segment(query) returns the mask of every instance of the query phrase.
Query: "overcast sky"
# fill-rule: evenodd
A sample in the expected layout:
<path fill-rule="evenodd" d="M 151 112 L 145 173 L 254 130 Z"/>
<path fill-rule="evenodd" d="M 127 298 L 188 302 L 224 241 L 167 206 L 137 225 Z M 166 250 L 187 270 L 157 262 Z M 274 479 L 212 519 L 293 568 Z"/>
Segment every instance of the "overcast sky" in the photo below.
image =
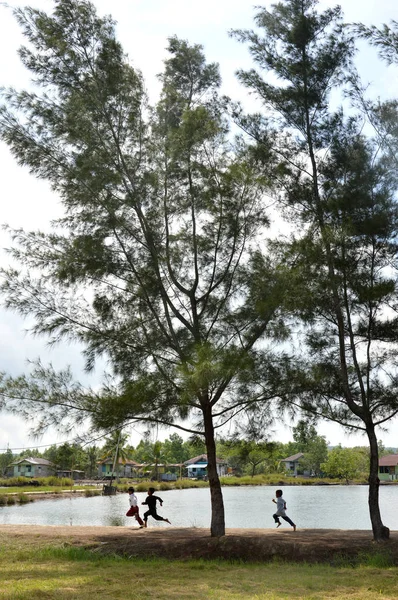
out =
<path fill-rule="evenodd" d="M 198 2 L 180 0 L 93 0 L 100 15 L 111 13 L 117 23 L 117 35 L 134 66 L 143 72 L 151 100 L 155 100 L 160 89 L 156 76 L 162 69 L 168 37 L 174 35 L 204 45 L 207 59 L 220 64 L 224 92 L 234 98 L 249 101 L 245 92 L 238 83 L 234 75 L 236 68 L 249 68 L 252 63 L 245 47 L 229 37 L 227 31 L 232 28 L 249 28 L 253 26 L 254 4 L 270 6 L 270 2 L 256 2 L 252 4 L 246 0 L 202 0 Z M 48 229 L 50 221 L 61 214 L 60 204 L 45 182 L 36 180 L 24 169 L 17 166 L 6 146 L 0 144 L 1 202 L 0 222 L 27 229 Z M 82 376 L 82 362 L 78 349 L 67 345 L 49 351 L 43 339 L 35 339 L 25 333 L 28 324 L 15 315 L 0 309 L 0 370 L 16 375 L 27 370 L 26 360 L 41 356 L 44 362 L 51 361 L 57 369 L 70 364 L 78 377 Z M 0 85 L 23 88 L 29 85 L 29 75 L 19 61 L 17 50 L 23 39 L 9 8 L 2 6 L 0 1 Z M 384 68 L 373 50 L 362 44 L 357 64 L 364 81 L 370 83 L 369 93 L 373 96 L 398 97 L 398 73 L 396 68 Z M 346 20 L 378 25 L 394 20 L 398 21 L 398 0 L 341 0 Z M 0 417 L 0 452 L 8 446 L 13 449 L 40 446 L 64 441 L 67 437 L 51 432 L 34 442 L 28 435 L 28 425 L 15 417 L 3 413 Z M 319 426 L 319 431 L 333 445 L 340 443 L 347 446 L 366 443 L 366 439 L 355 436 L 348 436 L 336 425 L 326 423 Z M 398 447 L 398 420 L 390 425 L 388 432 L 378 432 L 386 446 Z M 53 5 L 52 0 L 39 0 L 28 2 L 9 0 L 8 7 L 29 5 L 50 12 Z M 275 439 L 285 442 L 291 440 L 291 430 L 287 427 L 277 427 Z M 11 241 L 0 231 L 0 249 L 9 246 Z M 94 384 L 100 380 L 103 367 L 99 367 L 89 382 Z M 320 0 L 320 7 L 325 8 L 337 4 L 329 0 Z M 134 431 L 130 441 L 136 446 L 141 436 Z M 7 255 L 0 250 L 0 260 L 7 265 Z M 160 440 L 167 436 L 168 432 L 160 434 Z"/>

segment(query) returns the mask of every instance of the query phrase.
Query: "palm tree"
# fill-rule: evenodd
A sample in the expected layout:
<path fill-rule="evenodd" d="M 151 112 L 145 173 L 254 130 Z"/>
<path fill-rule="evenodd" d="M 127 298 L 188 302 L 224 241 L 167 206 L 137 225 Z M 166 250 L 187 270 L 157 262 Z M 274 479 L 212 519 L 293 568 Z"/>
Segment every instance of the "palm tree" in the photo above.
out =
<path fill-rule="evenodd" d="M 126 446 L 128 438 L 128 434 L 123 434 L 121 429 L 116 429 L 106 439 L 102 452 L 101 461 L 111 457 L 113 458 L 113 465 L 110 484 L 111 486 L 115 471 L 119 475 L 120 467 L 119 460 L 125 461 L 129 458 Z"/>

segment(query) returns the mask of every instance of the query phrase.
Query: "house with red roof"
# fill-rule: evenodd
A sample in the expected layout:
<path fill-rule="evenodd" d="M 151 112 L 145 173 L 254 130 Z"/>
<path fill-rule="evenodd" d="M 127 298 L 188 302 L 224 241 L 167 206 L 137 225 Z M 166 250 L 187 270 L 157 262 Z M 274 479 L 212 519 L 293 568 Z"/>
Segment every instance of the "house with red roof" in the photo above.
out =
<path fill-rule="evenodd" d="M 379 459 L 379 477 L 380 481 L 394 481 L 398 480 L 398 454 L 394 454 L 385 456 Z"/>

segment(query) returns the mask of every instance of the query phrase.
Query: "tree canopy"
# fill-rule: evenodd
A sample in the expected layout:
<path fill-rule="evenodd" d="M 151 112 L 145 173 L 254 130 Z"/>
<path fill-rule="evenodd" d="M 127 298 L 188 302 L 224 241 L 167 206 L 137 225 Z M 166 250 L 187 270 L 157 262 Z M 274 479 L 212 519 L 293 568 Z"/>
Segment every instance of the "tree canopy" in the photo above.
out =
<path fill-rule="evenodd" d="M 6 90 L 0 116 L 0 134 L 20 163 L 28 165 L 32 173 L 49 181 L 62 200 L 66 215 L 53 224 L 52 233 L 13 231 L 14 246 L 11 254 L 22 268 L 3 270 L 3 292 L 8 307 L 34 319 L 33 334 L 48 335 L 51 343 L 66 339 L 84 343 L 87 370 L 92 369 L 97 357 L 106 356 L 112 373 L 99 391 L 88 390 L 73 381 L 71 374 L 37 364 L 31 374 L 15 380 L 3 376 L 2 395 L 7 408 L 26 415 L 42 406 L 40 428 L 69 420 L 72 425 L 88 417 L 96 429 L 116 428 L 134 420 L 177 426 L 205 438 L 213 506 L 212 535 L 224 534 L 224 513 L 216 465 L 214 430 L 240 415 L 257 409 L 267 412 L 267 402 L 278 395 L 272 369 L 275 353 L 270 342 L 287 336 L 278 310 L 284 286 L 274 264 L 260 243 L 268 218 L 263 196 L 268 187 L 273 165 L 268 171 L 242 139 L 232 137 L 219 90 L 220 80 L 218 65 L 206 63 L 202 47 L 171 37 L 162 76 L 162 94 L 155 108 L 148 105 L 142 75 L 131 67 L 116 39 L 112 19 L 98 17 L 92 5 L 84 0 L 56 0 L 53 15 L 29 8 L 14 11 L 30 46 L 20 49 L 21 60 L 34 77 L 37 92 Z"/>
<path fill-rule="evenodd" d="M 380 136 L 365 136 L 363 129 L 363 103 L 358 107 L 359 79 L 354 66 L 355 41 L 350 29 L 344 25 L 340 7 L 317 11 L 317 0 L 287 0 L 273 6 L 272 10 L 258 9 L 255 21 L 260 31 L 239 31 L 234 34 L 248 45 L 255 64 L 262 70 L 239 71 L 239 80 L 263 102 L 263 115 L 245 115 L 235 107 L 237 122 L 257 141 L 260 155 L 274 152 L 283 161 L 277 173 L 275 188 L 280 207 L 295 224 L 291 236 L 277 240 L 276 245 L 290 267 L 291 286 L 286 296 L 287 306 L 299 327 L 297 350 L 281 371 L 280 379 L 292 390 L 289 401 L 313 415 L 335 421 L 349 428 L 366 432 L 371 447 L 369 502 L 373 530 L 376 540 L 388 536 L 388 529 L 382 525 L 378 501 L 378 450 L 375 429 L 395 416 L 398 411 L 397 394 L 396 353 L 397 243 L 396 168 L 392 166 L 390 146 L 380 143 Z M 335 110 L 330 100 L 331 92 L 339 90 L 353 100 L 347 111 L 342 105 Z"/>

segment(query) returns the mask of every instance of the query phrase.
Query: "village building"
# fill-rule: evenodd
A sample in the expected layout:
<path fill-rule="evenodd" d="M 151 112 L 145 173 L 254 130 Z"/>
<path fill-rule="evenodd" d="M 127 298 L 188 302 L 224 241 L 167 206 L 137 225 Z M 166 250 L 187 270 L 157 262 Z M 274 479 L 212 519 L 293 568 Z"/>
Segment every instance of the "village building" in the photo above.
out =
<path fill-rule="evenodd" d="M 98 463 L 98 476 L 101 478 L 131 478 L 136 476 L 138 471 L 142 469 L 142 465 L 132 460 L 119 458 L 115 466 L 115 470 L 113 472 L 114 458 L 112 457 L 108 457 Z"/>
<path fill-rule="evenodd" d="M 187 477 L 190 478 L 202 479 L 206 479 L 208 475 L 207 470 L 208 462 L 207 458 L 207 454 L 203 454 L 184 462 L 187 472 Z M 226 460 L 216 458 L 216 463 L 217 473 L 219 477 L 225 476 L 228 471 L 228 466 Z"/>
<path fill-rule="evenodd" d="M 54 464 L 46 459 L 33 457 L 29 457 L 15 460 L 10 464 L 9 471 L 13 477 L 27 477 L 31 478 L 46 477 L 55 475 L 56 469 Z"/>
<path fill-rule="evenodd" d="M 303 461 L 304 453 L 298 453 L 281 460 L 280 463 L 283 464 L 288 475 L 296 477 L 299 475 L 301 475 L 308 478 L 311 474 L 309 470 L 304 468 L 300 463 L 300 461 Z"/>
<path fill-rule="evenodd" d="M 383 457 L 379 459 L 379 477 L 380 481 L 398 481 L 398 454 L 391 454 Z"/>

